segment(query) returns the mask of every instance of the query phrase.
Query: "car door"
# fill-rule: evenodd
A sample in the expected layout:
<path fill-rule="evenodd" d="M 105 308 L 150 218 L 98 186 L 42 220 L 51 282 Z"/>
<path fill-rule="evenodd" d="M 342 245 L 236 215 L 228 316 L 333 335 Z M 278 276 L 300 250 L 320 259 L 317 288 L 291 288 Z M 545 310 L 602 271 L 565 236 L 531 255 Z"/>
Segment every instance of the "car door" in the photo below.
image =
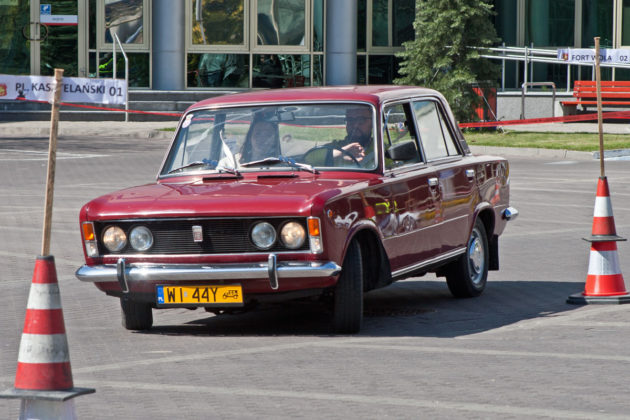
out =
<path fill-rule="evenodd" d="M 428 164 L 436 172 L 440 198 L 437 213 L 437 228 L 440 253 L 446 253 L 460 248 L 466 243 L 472 221 L 472 216 L 475 205 L 475 185 L 476 170 L 474 164 L 464 155 L 455 139 L 453 132 L 452 122 L 447 117 L 441 104 L 437 99 L 427 98 L 412 101 L 412 106 L 414 113 L 421 146 Z"/>
<path fill-rule="evenodd" d="M 435 216 L 438 209 L 439 191 L 436 172 L 424 162 L 421 155 L 411 109 L 408 101 L 386 105 L 383 109 L 382 132 L 384 151 L 384 175 L 382 185 L 373 191 L 373 205 L 376 215 L 376 221 L 384 238 L 383 244 L 390 258 L 391 269 L 394 276 L 406 272 L 434 255 L 439 244 L 435 237 Z"/>

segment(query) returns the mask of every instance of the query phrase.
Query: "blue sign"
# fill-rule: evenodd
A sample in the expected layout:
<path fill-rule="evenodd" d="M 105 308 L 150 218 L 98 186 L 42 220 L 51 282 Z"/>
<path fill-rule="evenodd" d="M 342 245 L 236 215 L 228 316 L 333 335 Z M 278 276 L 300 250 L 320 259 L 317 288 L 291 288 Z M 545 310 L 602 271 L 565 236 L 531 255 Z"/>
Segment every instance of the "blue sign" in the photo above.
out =
<path fill-rule="evenodd" d="M 40 4 L 40 15 L 51 15 L 51 4 Z"/>

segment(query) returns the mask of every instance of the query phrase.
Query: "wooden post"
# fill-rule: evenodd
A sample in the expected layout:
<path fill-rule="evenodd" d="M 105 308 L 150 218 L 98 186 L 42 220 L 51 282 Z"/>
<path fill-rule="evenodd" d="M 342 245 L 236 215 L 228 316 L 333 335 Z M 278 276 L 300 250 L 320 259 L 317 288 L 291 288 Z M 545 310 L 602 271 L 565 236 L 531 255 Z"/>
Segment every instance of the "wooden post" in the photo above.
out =
<path fill-rule="evenodd" d="M 604 153 L 603 126 L 601 86 L 600 56 L 600 37 L 594 37 L 595 45 L 595 54 L 596 64 L 595 68 L 596 72 L 596 84 L 597 106 L 598 127 L 599 139 L 600 161 L 600 176 L 605 178 Z"/>
<path fill-rule="evenodd" d="M 41 256 L 47 256 L 50 252 L 50 244 L 52 217 L 54 182 L 56 163 L 57 135 L 58 131 L 59 113 L 60 101 L 62 89 L 62 84 L 64 69 L 55 69 L 55 85 L 52 104 L 49 147 L 46 184 L 44 221 Z"/>

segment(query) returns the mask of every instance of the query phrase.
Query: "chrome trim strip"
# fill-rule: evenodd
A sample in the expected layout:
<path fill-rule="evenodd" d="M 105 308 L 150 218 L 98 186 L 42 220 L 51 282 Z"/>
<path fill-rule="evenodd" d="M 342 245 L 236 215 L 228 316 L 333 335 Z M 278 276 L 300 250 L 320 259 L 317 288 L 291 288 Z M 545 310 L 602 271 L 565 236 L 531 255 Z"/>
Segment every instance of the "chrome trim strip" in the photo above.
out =
<path fill-rule="evenodd" d="M 269 279 L 269 262 L 260 263 L 208 264 L 148 264 L 144 263 L 132 264 L 126 263 L 125 278 L 130 282 L 155 281 L 196 281 L 252 279 Z M 314 262 L 292 261 L 277 262 L 276 271 L 278 278 L 315 278 L 335 276 L 340 273 L 341 267 L 332 261 Z M 81 266 L 75 274 L 79 280 L 89 282 L 116 282 L 118 278 L 116 265 Z"/>
<path fill-rule="evenodd" d="M 440 261 L 449 259 L 465 253 L 466 251 L 466 247 L 463 247 L 446 253 L 439 256 L 402 269 L 392 272 L 392 277 L 395 278 L 401 276 L 430 265 L 440 262 Z"/>
<path fill-rule="evenodd" d="M 123 293 L 128 293 L 129 289 L 128 285 L 128 281 L 126 273 L 127 270 L 126 265 L 126 260 L 123 258 L 119 258 L 116 265 L 116 269 L 117 279 L 120 285 L 121 289 Z"/>
<path fill-rule="evenodd" d="M 277 290 L 279 286 L 278 282 L 277 263 L 277 258 L 275 254 L 270 254 L 268 258 L 268 274 L 271 288 L 274 290 Z"/>

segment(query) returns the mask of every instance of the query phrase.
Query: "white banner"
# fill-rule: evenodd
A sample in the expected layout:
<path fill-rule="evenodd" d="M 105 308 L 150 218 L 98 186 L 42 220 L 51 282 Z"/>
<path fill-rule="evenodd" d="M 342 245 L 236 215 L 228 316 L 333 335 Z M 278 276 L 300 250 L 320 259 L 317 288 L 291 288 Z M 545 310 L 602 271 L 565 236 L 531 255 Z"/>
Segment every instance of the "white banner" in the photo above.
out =
<path fill-rule="evenodd" d="M 124 104 L 127 90 L 125 80 L 68 77 L 64 77 L 62 83 L 61 102 L 76 102 L 110 104 Z M 14 100 L 21 98 L 28 100 L 51 101 L 54 90 L 54 77 L 44 76 L 17 76 L 0 74 L 0 100 Z"/>
<path fill-rule="evenodd" d="M 595 49 L 572 49 L 557 49 L 557 58 L 561 60 L 566 61 L 569 63 L 582 64 L 595 64 Z M 600 63 L 621 64 L 630 64 L 630 49 L 600 49 Z"/>

